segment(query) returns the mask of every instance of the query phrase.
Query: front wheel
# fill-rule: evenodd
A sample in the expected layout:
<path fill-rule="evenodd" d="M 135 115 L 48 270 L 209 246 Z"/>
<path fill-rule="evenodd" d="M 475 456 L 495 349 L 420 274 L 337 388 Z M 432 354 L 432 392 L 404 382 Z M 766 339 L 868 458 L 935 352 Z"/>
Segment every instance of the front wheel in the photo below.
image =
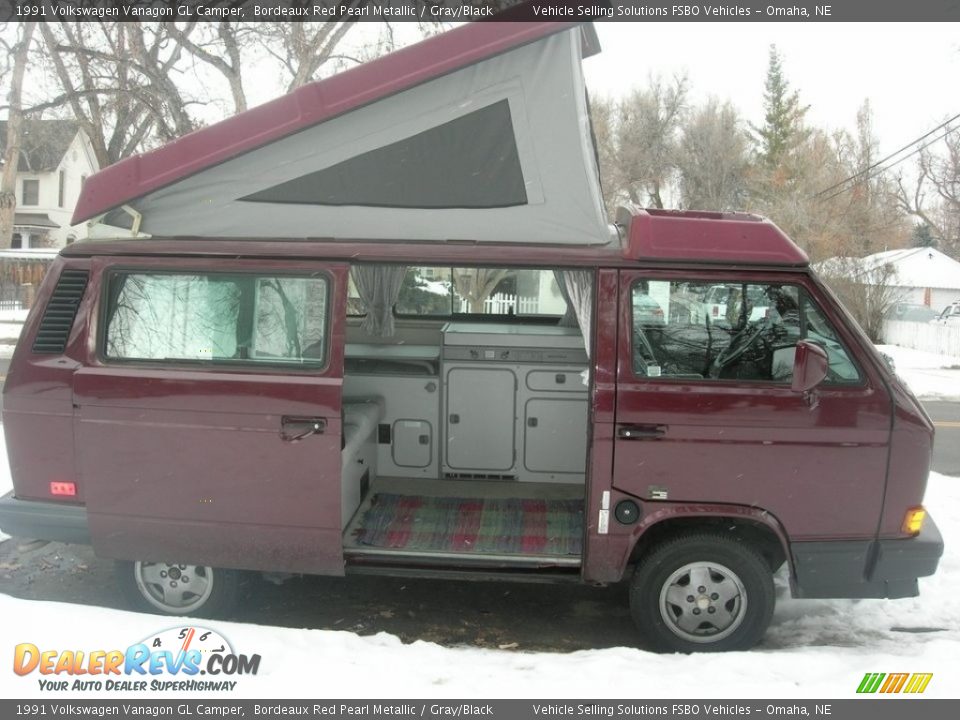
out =
<path fill-rule="evenodd" d="M 664 652 L 691 652 L 744 650 L 753 646 L 761 639 L 772 617 L 775 599 L 771 570 L 758 551 L 742 542 L 720 533 L 702 533 L 681 536 L 665 542 L 648 553 L 637 566 L 630 587 L 631 612 L 636 625 L 654 648 Z"/>
<path fill-rule="evenodd" d="M 125 596 L 135 608 L 142 611 L 181 616 L 190 615 L 201 617 L 209 617 L 226 614 L 235 603 L 239 585 L 239 575 L 237 571 L 196 565 L 159 562 L 136 561 L 132 562 L 123 561 L 116 564 L 117 577 Z"/>

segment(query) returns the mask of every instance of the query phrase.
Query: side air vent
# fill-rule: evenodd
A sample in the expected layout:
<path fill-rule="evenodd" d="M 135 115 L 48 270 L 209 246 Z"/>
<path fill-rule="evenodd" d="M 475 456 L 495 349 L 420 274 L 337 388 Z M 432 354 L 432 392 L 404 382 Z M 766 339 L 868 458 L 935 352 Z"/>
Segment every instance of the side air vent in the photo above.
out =
<path fill-rule="evenodd" d="M 33 346 L 33 353 L 58 354 L 64 351 L 79 305 L 87 285 L 89 273 L 84 270 L 64 270 L 46 307 Z"/>

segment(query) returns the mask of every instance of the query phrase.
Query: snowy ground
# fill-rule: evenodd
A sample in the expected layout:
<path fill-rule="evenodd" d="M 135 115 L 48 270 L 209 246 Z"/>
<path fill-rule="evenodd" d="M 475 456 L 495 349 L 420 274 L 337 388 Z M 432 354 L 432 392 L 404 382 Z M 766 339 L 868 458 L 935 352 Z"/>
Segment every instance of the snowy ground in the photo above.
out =
<path fill-rule="evenodd" d="M 13 350 L 18 339 L 29 310 L 4 310 L 0 312 L 0 359 L 9 359 L 12 355 Z"/>
<path fill-rule="evenodd" d="M 894 359 L 897 372 L 919 398 L 927 400 L 960 400 L 960 357 L 956 357 L 941 355 L 889 345 L 879 345 L 877 348 Z"/>
<path fill-rule="evenodd" d="M 213 629 L 228 639 L 237 653 L 262 655 L 259 675 L 240 678 L 235 690 L 219 697 L 323 698 L 452 697 L 689 698 L 694 689 L 698 697 L 819 698 L 851 698 L 865 672 L 934 672 L 925 697 L 960 698 L 960 479 L 932 474 L 925 502 L 944 535 L 946 550 L 936 576 L 921 580 L 919 598 L 891 601 L 801 601 L 790 599 L 781 583 L 776 615 L 764 643 L 752 652 L 712 656 L 658 656 L 629 647 L 562 654 L 447 648 L 423 641 L 405 645 L 392 635 L 360 636 L 346 632 L 292 629 L 215 621 L 184 622 Z M 12 654 L 13 645 L 29 641 L 42 649 L 119 650 L 179 624 L 168 618 L 61 603 L 18 600 L 0 593 L 0 617 L 7 619 L 0 630 L 0 652 Z M 960 361 L 896 348 L 882 348 L 895 359 L 899 373 L 921 396 L 960 398 L 960 370 L 943 370 Z M 144 696 L 125 692 L 55 693 L 39 690 L 37 673 L 21 678 L 7 668 L 0 670 L 0 698 L 52 697 Z M 0 433 L 0 496 L 11 489 L 5 449 Z"/>

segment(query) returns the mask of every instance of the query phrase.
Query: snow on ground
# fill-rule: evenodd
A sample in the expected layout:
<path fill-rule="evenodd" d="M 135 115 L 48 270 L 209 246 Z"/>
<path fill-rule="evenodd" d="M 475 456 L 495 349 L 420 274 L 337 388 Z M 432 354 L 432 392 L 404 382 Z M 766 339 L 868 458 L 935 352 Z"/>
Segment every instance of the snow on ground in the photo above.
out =
<path fill-rule="evenodd" d="M 951 400 L 960 401 L 960 357 L 942 355 L 889 345 L 877 345 L 878 349 L 889 356 L 894 360 L 897 373 L 907 384 L 920 400 Z"/>
<path fill-rule="evenodd" d="M 0 498 L 12 490 L 12 482 L 5 444 L 5 436 L 2 430 L 2 425 L 0 425 Z M 0 532 L 0 542 L 10 537 Z"/>
<path fill-rule="evenodd" d="M 936 576 L 921 580 L 921 597 L 901 600 L 792 600 L 782 586 L 773 624 L 761 646 L 749 652 L 712 656 L 656 655 L 629 647 L 562 654 L 443 647 L 426 641 L 405 645 L 397 637 L 383 633 L 370 637 L 335 631 L 296 629 L 214 621 L 181 621 L 214 630 L 228 639 L 237 653 L 262 655 L 259 675 L 239 678 L 235 691 L 220 697 L 323 698 L 455 697 L 688 698 L 694 689 L 699 697 L 818 698 L 851 698 L 865 672 L 934 672 L 925 697 L 960 697 L 957 660 L 960 655 L 960 479 L 933 474 L 926 501 L 946 540 L 946 552 Z M 0 652 L 9 653 L 13 644 L 30 642 L 42 649 L 107 650 L 122 649 L 180 624 L 169 618 L 61 603 L 18 600 L 0 593 L 0 617 L 15 619 L 0 630 Z M 12 698 L 60 695 L 39 690 L 37 673 L 20 678 L 5 668 L 0 671 L 0 697 Z M 111 692 L 110 697 L 130 697 L 137 693 Z M 109 694 L 70 694 L 72 699 Z M 163 675 L 162 680 L 190 679 Z M 196 692 L 196 698 L 217 696 Z"/>
<path fill-rule="evenodd" d="M 8 311 L 0 311 L 0 359 L 9 359 L 12 355 L 13 351 L 22 329 L 28 310 L 22 310 Z"/>

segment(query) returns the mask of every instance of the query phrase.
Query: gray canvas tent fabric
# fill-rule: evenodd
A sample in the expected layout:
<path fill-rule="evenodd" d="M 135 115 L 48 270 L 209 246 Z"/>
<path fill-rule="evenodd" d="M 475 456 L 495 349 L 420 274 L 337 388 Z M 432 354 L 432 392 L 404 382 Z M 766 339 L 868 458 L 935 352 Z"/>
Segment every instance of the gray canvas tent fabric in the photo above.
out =
<path fill-rule="evenodd" d="M 604 244 L 611 238 L 602 202 L 582 78 L 580 34 L 574 27 L 352 111 L 171 184 L 131 203 L 142 216 L 141 232 L 155 236 L 323 238 L 350 240 L 461 240 L 533 243 Z M 106 223 L 122 226 L 120 210 L 106 217 Z"/>

